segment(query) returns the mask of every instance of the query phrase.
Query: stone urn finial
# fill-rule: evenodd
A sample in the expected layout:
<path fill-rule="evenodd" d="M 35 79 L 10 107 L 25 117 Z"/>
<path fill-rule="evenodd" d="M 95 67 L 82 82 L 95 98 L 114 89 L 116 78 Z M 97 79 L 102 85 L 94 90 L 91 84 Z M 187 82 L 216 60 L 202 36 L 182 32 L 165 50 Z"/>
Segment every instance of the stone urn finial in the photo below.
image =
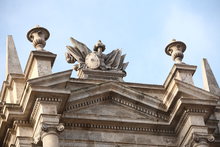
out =
<path fill-rule="evenodd" d="M 105 45 L 100 41 L 102 40 L 98 40 L 98 42 L 94 45 L 94 49 L 92 50 L 97 51 L 98 51 L 99 48 L 101 48 L 103 53 L 105 49 Z"/>
<path fill-rule="evenodd" d="M 49 38 L 50 34 L 48 30 L 44 28 L 39 26 L 38 24 L 37 26 L 29 31 L 28 31 L 27 35 L 27 39 L 31 42 L 32 42 L 34 47 L 38 50 L 42 51 L 46 44 L 46 40 Z"/>
<path fill-rule="evenodd" d="M 170 43 L 166 46 L 165 51 L 167 55 L 172 56 L 172 57 L 175 62 L 176 63 L 181 64 L 183 63 L 182 60 L 184 56 L 184 54 L 183 54 L 186 49 L 186 47 L 185 43 L 184 43 L 180 41 L 176 41 L 176 39 L 174 39 L 170 42 L 172 43 Z"/>

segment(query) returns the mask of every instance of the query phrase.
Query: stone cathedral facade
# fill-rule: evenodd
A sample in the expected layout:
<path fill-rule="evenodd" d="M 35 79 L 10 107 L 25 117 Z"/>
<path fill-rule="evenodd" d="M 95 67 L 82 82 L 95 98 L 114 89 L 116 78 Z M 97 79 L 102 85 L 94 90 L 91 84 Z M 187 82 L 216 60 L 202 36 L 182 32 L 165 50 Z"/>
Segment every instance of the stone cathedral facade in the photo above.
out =
<path fill-rule="evenodd" d="M 96 43 L 92 52 L 86 45 L 71 37 L 72 46 L 67 46 L 66 61 L 75 65 L 73 69 L 54 73 L 52 73 L 52 67 L 57 55 L 44 49 L 46 41 L 49 37 L 48 29 L 38 26 L 28 31 L 27 36 L 28 40 L 32 42 L 36 50 L 31 51 L 24 71 L 22 71 L 17 53 L 12 36 L 7 36 L 6 74 L 6 78 L 2 85 L 0 96 L 0 146 L 3 147 L 220 147 L 220 90 L 210 67 L 206 59 L 203 59 L 203 77 L 204 89 L 196 87 L 193 82 L 193 75 L 196 70 L 196 66 L 187 64 L 182 62 L 183 56 L 186 46 L 183 42 L 174 40 L 166 46 L 165 52 L 172 57 L 175 62 L 163 85 L 154 85 L 124 82 L 122 78 L 126 76 L 125 70 L 129 63 L 124 63 L 125 54 L 123 56 L 121 50 L 114 50 L 110 53 L 104 55 L 105 45 L 100 41 Z M 77 72 L 78 78 L 71 78 L 71 72 Z"/>

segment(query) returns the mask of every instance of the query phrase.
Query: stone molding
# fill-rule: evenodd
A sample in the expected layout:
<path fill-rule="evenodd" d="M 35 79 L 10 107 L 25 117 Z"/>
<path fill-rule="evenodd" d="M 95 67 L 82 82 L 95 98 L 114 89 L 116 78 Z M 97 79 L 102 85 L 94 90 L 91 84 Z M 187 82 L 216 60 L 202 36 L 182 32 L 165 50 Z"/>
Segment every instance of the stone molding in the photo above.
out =
<path fill-rule="evenodd" d="M 106 71 L 99 70 L 83 69 L 79 69 L 77 72 L 78 77 L 81 79 L 91 79 L 112 80 L 110 81 L 114 80 L 123 82 L 123 77 L 127 76 L 126 75 L 126 72 L 120 71 L 110 71 L 112 70 Z"/>
<path fill-rule="evenodd" d="M 15 135 L 16 133 L 14 129 L 10 128 L 9 128 L 6 133 L 4 137 L 5 137 L 3 143 L 5 146 L 9 146 L 10 145 L 10 142 L 9 142 L 11 137 Z M 13 144 L 11 144 L 11 145 L 15 145 Z"/>
<path fill-rule="evenodd" d="M 15 129 L 17 125 L 18 127 L 18 125 L 21 126 L 31 126 L 31 123 L 27 120 L 15 120 L 13 123 L 13 127 L 11 128 Z"/>
<path fill-rule="evenodd" d="M 149 109 L 149 108 L 138 105 L 130 101 L 117 97 L 111 97 L 111 99 L 115 102 L 131 108 L 138 111 L 143 113 L 147 115 L 149 115 L 157 119 L 159 119 L 164 121 L 168 121 L 169 118 L 167 116 L 162 114 L 157 111 L 157 113 L 155 110 Z"/>
<path fill-rule="evenodd" d="M 37 113 L 37 111 L 40 105 L 40 102 L 50 102 L 51 104 L 51 102 L 55 103 L 53 102 L 57 103 L 61 103 L 62 101 L 62 99 L 61 98 L 49 97 L 41 97 L 37 98 L 34 105 L 33 110 L 31 114 L 31 117 L 30 117 L 32 121 L 34 119 Z"/>
<path fill-rule="evenodd" d="M 208 114 L 209 110 L 208 112 L 208 109 L 200 108 L 186 108 L 183 112 L 183 113 L 180 119 L 179 120 L 178 124 L 177 124 L 175 129 L 176 131 L 174 132 L 178 133 L 179 133 L 179 132 L 182 128 L 184 125 L 183 125 L 186 121 L 189 115 L 189 114 L 193 114 L 191 113 L 199 115 L 203 115 L 203 116 Z"/>
<path fill-rule="evenodd" d="M 27 103 L 33 111 L 26 112 L 28 111 L 26 107 L 21 107 L 23 106 L 22 102 L 20 105 L 8 104 L 2 103 L 0 110 L 3 119 L 8 121 L 9 120 L 11 124 L 13 123 L 21 125 L 31 124 L 27 121 L 21 120 L 13 122 L 13 119 L 23 119 L 29 117 L 31 112 L 31 120 L 37 111 L 40 103 L 48 104 L 50 103 L 58 106 L 61 113 L 63 112 L 64 104 L 67 104 L 66 111 L 73 111 L 108 101 L 124 106 L 151 117 L 156 120 L 160 120 L 156 123 L 152 124 L 147 123 L 142 125 L 136 126 L 134 122 L 127 122 L 126 121 L 127 125 L 118 125 L 114 122 L 109 124 L 102 121 L 91 124 L 86 123 L 80 123 L 79 120 L 80 118 L 77 119 L 73 118 L 74 123 L 69 126 L 79 129 L 86 129 L 90 128 L 113 131 L 132 132 L 139 133 L 160 134 L 174 136 L 182 129 L 182 125 L 189 114 L 196 115 L 202 115 L 207 121 L 207 116 L 212 113 L 212 111 L 217 104 L 215 105 L 217 102 L 215 95 L 201 89 L 197 88 L 178 80 L 174 80 L 173 86 L 177 87 L 179 93 L 186 92 L 183 94 L 189 94 L 189 98 L 187 97 L 181 97 L 186 95 L 177 95 L 174 99 L 178 101 L 172 101 L 171 106 L 167 109 L 163 109 L 157 105 L 157 99 L 155 103 L 150 101 L 149 103 L 141 102 L 141 93 L 135 90 L 128 86 L 122 84 L 112 83 L 114 84 L 109 83 L 105 84 L 100 83 L 94 86 L 89 87 L 87 92 L 87 88 L 83 88 L 79 90 L 68 91 L 69 93 L 65 95 L 63 99 L 62 94 L 56 95 L 51 95 L 49 94 L 57 90 L 49 87 L 45 86 L 40 87 L 39 85 L 30 84 L 29 92 L 32 92 L 30 97 L 27 101 Z M 47 93 L 47 95 L 43 95 L 44 97 L 38 97 L 42 95 L 42 93 L 36 93 L 41 90 L 35 91 L 34 86 L 38 86 L 43 89 L 48 87 L 48 91 L 40 91 Z M 71 102 L 66 102 L 68 98 L 69 94 L 71 94 L 70 97 Z M 166 91 L 171 95 L 176 93 Z M 194 93 L 198 93 L 193 98 Z M 148 100 L 148 96 L 146 94 L 146 100 Z M 82 99 L 75 100 L 75 98 L 81 98 Z M 154 97 L 149 96 L 149 99 L 152 98 Z M 85 115 L 82 119 L 86 119 Z M 43 132 L 46 133 L 46 130 Z M 157 110 L 157 106 L 159 107 Z M 161 120 L 165 122 L 161 122 Z M 103 85 L 105 86 L 98 86 Z M 28 97 L 29 95 L 25 96 Z M 94 125 L 91 127 L 89 126 Z"/>
<path fill-rule="evenodd" d="M 24 83 L 24 74 L 21 74 L 11 73 L 7 75 L 6 79 L 7 80 L 3 82 L 0 92 L 0 101 L 4 102 L 5 100 L 6 102 L 6 94 L 7 90 L 12 91 L 10 90 L 14 90 L 13 89 L 12 83 L 15 82 Z"/>
<path fill-rule="evenodd" d="M 174 64 L 171 70 L 164 83 L 165 84 L 163 84 L 165 88 L 167 88 L 171 82 L 172 80 L 176 79 L 176 75 L 178 71 L 187 71 L 192 73 L 192 77 L 195 72 L 197 67 L 197 66 L 185 64 Z"/>
<path fill-rule="evenodd" d="M 209 111 L 205 109 L 201 108 L 200 109 L 198 108 L 189 108 L 184 111 L 187 113 L 208 113 Z"/>
<path fill-rule="evenodd" d="M 161 100 L 156 98 L 133 89 L 126 86 L 117 82 L 106 82 L 102 83 L 93 85 L 87 85 L 87 86 L 80 89 L 72 90 L 71 93 L 72 96 L 70 96 L 69 101 L 75 101 L 81 99 L 88 98 L 88 96 L 91 97 L 99 95 L 109 94 L 110 93 L 119 95 L 123 97 L 125 97 L 134 101 L 136 101 L 144 104 L 149 106 L 160 110 L 164 110 L 163 104 L 162 106 L 161 104 Z M 73 96 L 75 97 L 72 97 Z"/>
<path fill-rule="evenodd" d="M 178 127 L 171 128 L 167 126 L 166 128 L 160 127 L 154 128 L 153 126 L 139 127 L 135 127 L 132 125 L 122 125 L 124 126 L 117 124 L 106 124 L 103 122 L 98 124 L 92 123 L 71 123 L 65 123 L 65 127 L 66 126 L 77 128 L 87 128 L 102 129 L 123 131 L 128 131 L 143 132 L 148 132 L 156 134 L 161 133 L 166 135 L 167 134 L 171 134 L 173 135 L 178 134 L 184 125 L 183 125 L 186 121 L 188 117 L 188 115 L 192 113 L 200 115 L 206 115 L 209 111 L 205 109 L 193 108 L 189 108 L 185 110 L 184 109 L 184 113 L 180 119 L 178 124 L 176 126 Z M 127 104 L 130 106 L 132 105 Z"/>
<path fill-rule="evenodd" d="M 120 104 L 130 108 L 137 111 L 141 112 L 141 113 L 152 117 L 156 119 L 159 119 L 164 121 L 168 121 L 169 117 L 165 115 L 148 108 L 134 103 L 134 102 L 127 100 L 123 98 L 117 97 L 107 96 L 105 97 L 101 97 L 90 99 L 84 99 L 84 100 L 77 103 L 78 102 L 73 102 L 69 104 L 66 108 L 66 111 L 73 111 L 84 107 L 88 107 L 88 106 L 104 102 L 105 101 L 109 101 L 109 100 Z"/>
<path fill-rule="evenodd" d="M 15 141 L 18 139 L 25 138 L 22 136 L 18 136 L 20 135 L 16 134 L 17 128 L 19 126 L 25 127 L 29 127 L 32 125 L 28 122 L 30 121 L 24 120 L 16 120 L 14 121 L 13 122 L 12 127 L 8 129 L 5 135 L 4 145 L 5 144 L 7 146 L 12 146 L 16 144 Z M 11 138 L 16 138 L 13 140 L 11 140 Z M 26 136 L 25 136 L 27 138 L 31 138 Z"/>
<path fill-rule="evenodd" d="M 149 127 L 128 126 L 115 124 L 102 124 L 84 123 L 65 123 L 65 126 L 68 127 L 75 128 L 79 128 L 88 129 L 88 128 L 104 130 L 119 131 L 137 132 L 140 133 L 146 133 L 146 132 L 154 134 L 174 135 L 176 133 L 173 130 L 169 129 L 164 129 Z"/>

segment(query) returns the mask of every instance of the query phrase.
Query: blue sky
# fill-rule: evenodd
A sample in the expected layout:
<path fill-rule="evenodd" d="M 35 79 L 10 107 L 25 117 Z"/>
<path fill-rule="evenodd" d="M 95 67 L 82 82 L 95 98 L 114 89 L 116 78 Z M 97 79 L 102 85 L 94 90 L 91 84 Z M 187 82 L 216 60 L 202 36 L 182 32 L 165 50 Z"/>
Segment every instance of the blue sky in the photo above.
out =
<path fill-rule="evenodd" d="M 173 64 L 171 57 L 166 55 L 164 51 L 165 46 L 174 38 L 183 41 L 187 46 L 184 59 L 185 63 L 198 66 L 197 70 L 194 76 L 195 83 L 198 87 L 202 87 L 202 83 L 201 62 L 202 58 L 207 58 L 213 70 L 218 82 L 220 82 L 220 60 L 219 56 L 220 42 L 220 0 L 123 0 L 40 0 L 36 1 L 28 0 L 0 0 L 0 71 L 0 84 L 5 78 L 5 57 L 6 39 L 7 35 L 13 35 L 15 43 L 23 70 L 24 70 L 30 51 L 35 49 L 26 37 L 26 33 L 37 24 L 48 29 L 51 35 L 46 45 L 45 49 L 58 55 L 53 68 L 53 72 L 57 72 L 65 70 L 71 69 L 73 65 L 66 63 L 64 54 L 66 50 L 65 46 L 70 44 L 69 38 L 71 36 L 84 43 L 91 49 L 96 42 L 100 39 L 106 46 L 105 54 L 116 48 L 122 48 L 123 53 L 127 53 L 126 60 L 130 62 L 127 68 L 127 77 L 123 79 L 128 82 L 132 82 L 150 84 L 163 84 Z M 72 76 L 76 77 L 74 70 Z"/>

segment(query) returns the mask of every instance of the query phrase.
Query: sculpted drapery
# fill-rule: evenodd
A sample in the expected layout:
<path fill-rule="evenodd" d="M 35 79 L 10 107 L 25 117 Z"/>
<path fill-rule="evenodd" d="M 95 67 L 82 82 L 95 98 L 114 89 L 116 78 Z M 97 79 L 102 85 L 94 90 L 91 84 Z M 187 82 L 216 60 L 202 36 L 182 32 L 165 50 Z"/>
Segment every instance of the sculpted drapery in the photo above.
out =
<path fill-rule="evenodd" d="M 75 63 L 77 60 L 78 64 L 75 65 L 74 68 L 76 71 L 80 69 L 85 69 L 87 68 L 95 70 L 118 70 L 125 71 L 126 67 L 127 67 L 128 63 L 129 62 L 125 63 L 124 62 L 125 55 L 122 55 L 122 51 L 119 49 L 114 50 L 108 54 L 103 54 L 103 53 L 105 49 L 105 45 L 99 40 L 95 45 L 93 50 L 95 50 L 93 52 L 84 44 L 71 37 L 70 40 L 73 45 L 74 46 L 67 46 L 66 59 L 68 63 Z"/>

